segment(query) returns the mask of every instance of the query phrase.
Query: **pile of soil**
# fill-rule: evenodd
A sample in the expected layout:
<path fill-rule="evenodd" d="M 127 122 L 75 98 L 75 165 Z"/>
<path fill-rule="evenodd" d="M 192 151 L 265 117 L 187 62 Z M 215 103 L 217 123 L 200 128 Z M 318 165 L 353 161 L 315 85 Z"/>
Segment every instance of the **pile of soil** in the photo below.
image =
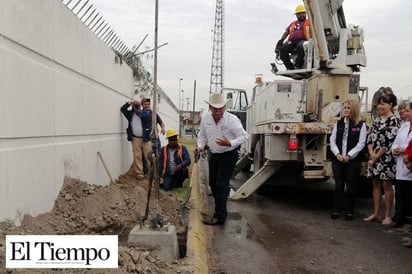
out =
<path fill-rule="evenodd" d="M 18 234 L 39 235 L 51 234 L 58 235 L 80 235 L 84 234 L 91 235 L 119 235 L 119 268 L 115 270 L 94 269 L 96 270 L 76 269 L 65 270 L 61 269 L 43 269 L 40 273 L 63 273 L 67 271 L 71 273 L 163 273 L 193 273 L 191 267 L 182 259 L 169 263 L 154 255 L 153 251 L 140 247 L 127 247 L 127 237 L 131 229 L 138 224 L 137 219 L 139 215 L 144 216 L 147 200 L 148 180 L 138 181 L 128 176 L 121 176 L 115 183 L 108 186 L 91 185 L 75 179 L 66 178 L 62 188 L 56 200 L 52 211 L 35 217 L 28 215 L 24 217 L 20 226 L 14 226 L 7 223 L 0 223 L 0 269 L 5 269 L 5 235 Z M 174 195 L 160 190 L 159 196 L 160 214 L 165 225 L 170 224 L 175 226 L 178 234 L 179 246 L 184 245 L 187 231 L 186 220 L 182 220 L 179 211 L 181 201 Z M 143 223 L 148 224 L 150 219 L 154 218 L 158 212 L 156 196 L 153 189 L 150 201 L 148 220 Z M 33 270 L 8 269 L 6 273 L 33 273 Z"/>

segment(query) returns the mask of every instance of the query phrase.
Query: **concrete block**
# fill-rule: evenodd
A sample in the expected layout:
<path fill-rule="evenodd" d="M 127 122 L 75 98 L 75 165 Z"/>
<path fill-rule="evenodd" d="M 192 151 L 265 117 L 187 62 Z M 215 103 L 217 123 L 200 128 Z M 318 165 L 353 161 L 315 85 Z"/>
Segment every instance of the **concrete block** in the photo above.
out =
<path fill-rule="evenodd" d="M 145 227 L 140 228 L 140 225 L 136 225 L 129 233 L 128 242 L 127 242 L 129 246 L 140 246 L 149 248 L 153 250 L 153 254 L 158 256 L 163 259 L 167 261 L 171 261 L 175 260 L 179 258 L 179 250 L 176 229 L 175 225 L 169 225 L 159 229 L 150 229 L 149 227 Z"/>

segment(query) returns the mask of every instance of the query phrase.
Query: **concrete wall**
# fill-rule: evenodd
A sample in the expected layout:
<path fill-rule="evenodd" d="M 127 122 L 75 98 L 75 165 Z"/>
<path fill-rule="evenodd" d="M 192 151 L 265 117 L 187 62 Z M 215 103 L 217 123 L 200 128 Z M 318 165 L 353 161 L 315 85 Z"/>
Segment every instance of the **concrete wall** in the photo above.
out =
<path fill-rule="evenodd" d="M 131 160 L 131 148 L 125 137 L 126 122 L 119 110 L 120 106 L 134 94 L 132 71 L 126 64 L 115 63 L 114 53 L 108 48 L 68 9 L 58 0 L 1 0 L 0 5 L 0 221 L 9 221 L 19 224 L 24 214 L 28 213 L 34 216 L 51 210 L 56 196 L 60 190 L 65 176 L 78 178 L 92 184 L 109 184 L 109 178 L 97 154 L 100 152 L 114 179 L 129 168 Z M 164 117 L 168 111 L 165 106 Z"/>

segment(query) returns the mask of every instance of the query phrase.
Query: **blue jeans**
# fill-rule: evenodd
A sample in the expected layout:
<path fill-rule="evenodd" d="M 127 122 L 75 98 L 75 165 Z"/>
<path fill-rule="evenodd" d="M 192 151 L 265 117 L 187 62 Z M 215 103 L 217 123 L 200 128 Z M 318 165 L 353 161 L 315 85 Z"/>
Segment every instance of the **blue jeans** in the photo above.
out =
<path fill-rule="evenodd" d="M 164 174 L 163 179 L 163 189 L 166 191 L 168 191 L 172 189 L 173 188 L 182 187 L 184 182 L 187 177 L 188 179 L 188 171 L 187 167 L 183 167 L 181 170 L 177 170 L 174 174 L 167 174 L 169 173 Z"/>
<path fill-rule="evenodd" d="M 348 213 L 353 214 L 355 208 L 356 192 L 360 171 L 361 164 L 360 161 L 350 161 L 347 163 L 343 163 L 333 159 L 332 166 L 335 182 L 334 211 L 339 213 L 344 212 Z M 346 192 L 345 189 L 345 184 L 346 186 Z"/>
<path fill-rule="evenodd" d="M 237 148 L 233 150 L 228 152 L 222 153 L 211 153 L 211 157 L 209 159 L 209 184 L 214 198 L 215 206 L 215 210 L 214 217 L 220 221 L 224 222 L 227 216 L 227 198 L 229 194 L 230 179 L 233 173 L 236 163 L 238 159 L 238 155 Z"/>

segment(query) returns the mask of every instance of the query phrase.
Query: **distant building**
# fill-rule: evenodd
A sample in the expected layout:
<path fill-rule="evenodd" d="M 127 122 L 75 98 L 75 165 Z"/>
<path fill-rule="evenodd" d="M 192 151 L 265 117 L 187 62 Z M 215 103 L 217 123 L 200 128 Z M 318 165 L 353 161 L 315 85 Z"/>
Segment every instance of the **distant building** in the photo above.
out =
<path fill-rule="evenodd" d="M 182 134 L 185 135 L 192 135 L 192 132 L 196 132 L 199 128 L 201 120 L 202 115 L 202 111 L 194 111 L 196 112 L 188 111 L 182 111 L 182 118 L 181 122 Z"/>

